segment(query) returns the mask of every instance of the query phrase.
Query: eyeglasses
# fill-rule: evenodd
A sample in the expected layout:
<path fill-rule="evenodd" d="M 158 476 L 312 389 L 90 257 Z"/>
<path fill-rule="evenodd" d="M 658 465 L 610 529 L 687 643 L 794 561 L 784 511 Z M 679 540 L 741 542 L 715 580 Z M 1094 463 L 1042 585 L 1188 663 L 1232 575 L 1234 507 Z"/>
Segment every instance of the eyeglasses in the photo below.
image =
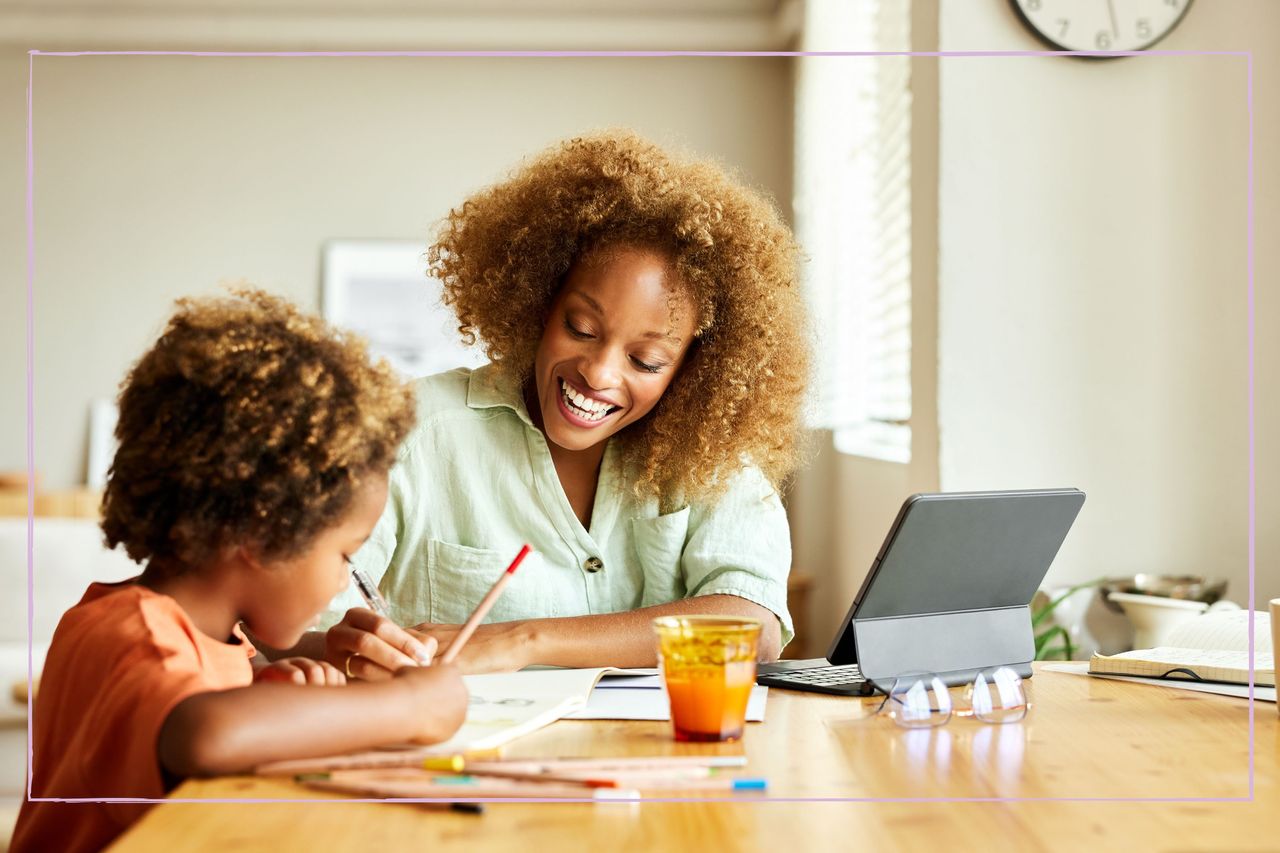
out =
<path fill-rule="evenodd" d="M 997 724 L 1016 722 L 1024 719 L 1030 707 L 1021 677 L 1009 666 L 980 671 L 966 687 L 960 704 L 953 703 L 950 691 L 938 675 L 925 672 L 911 672 L 901 674 L 882 687 L 886 679 L 871 682 L 885 697 L 875 713 L 889 715 L 897 725 L 906 728 L 926 728 L 944 725 L 954 716 L 974 718 L 984 723 Z"/>

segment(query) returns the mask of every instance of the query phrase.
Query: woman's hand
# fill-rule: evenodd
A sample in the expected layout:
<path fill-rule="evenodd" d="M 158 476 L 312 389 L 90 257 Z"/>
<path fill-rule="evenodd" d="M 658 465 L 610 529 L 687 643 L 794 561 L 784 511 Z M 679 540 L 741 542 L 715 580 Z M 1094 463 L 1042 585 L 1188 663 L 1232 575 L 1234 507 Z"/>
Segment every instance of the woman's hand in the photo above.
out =
<path fill-rule="evenodd" d="M 454 663 L 465 673 L 513 671 L 534 663 L 532 620 L 484 624 L 478 627 L 462 649 Z M 446 653 L 462 626 L 454 624 L 423 623 L 411 629 L 415 635 L 426 641 L 437 641 L 442 655 Z"/>
<path fill-rule="evenodd" d="M 345 686 L 346 680 L 344 674 L 331 664 L 324 661 L 318 661 L 305 657 L 290 657 L 279 659 L 256 670 L 254 674 L 254 682 L 278 682 L 302 685 L 327 686 Z"/>
<path fill-rule="evenodd" d="M 420 638 L 370 610 L 362 608 L 349 609 L 343 619 L 326 632 L 324 659 L 347 676 L 367 680 L 380 680 L 389 678 L 396 672 L 405 667 L 429 666 L 434 658 L 437 640 L 429 638 Z"/>

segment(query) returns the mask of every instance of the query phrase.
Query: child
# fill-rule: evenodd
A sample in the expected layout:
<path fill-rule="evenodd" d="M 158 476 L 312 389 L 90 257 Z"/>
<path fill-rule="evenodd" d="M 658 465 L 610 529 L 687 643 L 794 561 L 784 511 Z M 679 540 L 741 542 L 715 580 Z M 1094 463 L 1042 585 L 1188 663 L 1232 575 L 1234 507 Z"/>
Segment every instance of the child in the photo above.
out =
<path fill-rule="evenodd" d="M 345 684 L 345 675 L 330 664 L 293 659 L 253 668 L 254 652 L 240 625 L 271 646 L 291 647 L 348 581 L 348 559 L 368 537 L 386 501 L 388 468 L 414 417 L 411 392 L 399 384 L 385 364 L 369 365 L 364 346 L 261 291 L 237 291 L 232 297 L 182 301 L 162 336 L 132 369 L 119 396 L 118 448 L 104 498 L 102 524 L 108 546 L 120 545 L 145 568 L 138 578 L 119 584 L 93 584 L 56 629 L 35 707 L 32 798 L 161 798 L 184 777 L 246 772 L 263 762 L 336 753 L 399 741 L 434 742 L 452 735 L 465 716 L 466 690 L 455 667 L 404 666 L 390 680 Z M 108 844 L 147 809 L 146 804 L 74 804 L 26 801 L 20 811 L 12 851 L 94 851 Z M 430 658 L 431 650 L 394 625 L 381 635 L 404 651 L 403 663 Z"/>

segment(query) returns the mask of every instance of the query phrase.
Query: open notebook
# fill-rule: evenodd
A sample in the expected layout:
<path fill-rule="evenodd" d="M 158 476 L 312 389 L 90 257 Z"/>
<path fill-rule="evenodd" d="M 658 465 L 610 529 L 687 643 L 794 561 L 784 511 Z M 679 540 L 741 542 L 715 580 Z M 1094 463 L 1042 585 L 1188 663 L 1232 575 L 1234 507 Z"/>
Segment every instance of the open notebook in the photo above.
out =
<path fill-rule="evenodd" d="M 567 669 L 546 668 L 507 673 L 472 675 L 463 677 L 470 695 L 466 721 L 453 738 L 434 747 L 439 753 L 448 754 L 491 749 L 549 724 L 587 706 L 593 689 L 598 681 L 608 673 L 631 675 L 632 671 L 613 668 Z"/>
<path fill-rule="evenodd" d="M 1137 650 L 1108 656 L 1095 653 L 1090 660 L 1089 673 L 1101 675 L 1119 675 L 1241 684 L 1249 682 L 1248 624 L 1249 610 L 1233 610 L 1206 614 L 1174 629 L 1168 637 L 1168 645 L 1150 649 Z M 1259 686 L 1274 686 L 1276 682 L 1269 612 L 1254 612 L 1254 683 Z"/>
<path fill-rule="evenodd" d="M 413 745 L 338 756 L 273 763 L 256 768 L 258 773 L 269 775 L 291 775 L 341 769 L 407 766 L 427 757 L 487 751 L 580 711 L 585 719 L 668 719 L 665 696 L 655 670 L 624 670 L 610 667 L 586 669 L 539 668 L 514 672 L 463 676 L 470 694 L 466 721 L 448 741 L 428 746 Z M 747 719 L 763 720 L 764 694 L 753 695 Z M 604 691 L 600 700 L 593 699 L 593 690 L 604 677 L 616 681 L 617 688 Z M 625 693 L 630 697 L 618 705 Z"/>

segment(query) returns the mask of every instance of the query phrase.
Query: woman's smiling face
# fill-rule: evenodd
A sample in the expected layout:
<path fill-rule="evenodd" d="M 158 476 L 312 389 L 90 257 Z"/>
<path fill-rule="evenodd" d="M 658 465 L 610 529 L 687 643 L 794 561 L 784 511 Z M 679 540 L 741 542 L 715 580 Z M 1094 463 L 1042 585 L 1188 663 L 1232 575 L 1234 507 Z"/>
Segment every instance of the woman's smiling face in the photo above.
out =
<path fill-rule="evenodd" d="M 552 304 L 535 359 L 536 406 L 529 409 L 549 440 L 565 450 L 581 451 L 595 446 L 646 415 L 656 405 L 678 371 L 693 339 L 695 320 L 693 304 L 678 288 L 668 259 L 659 252 L 645 248 L 616 247 L 575 263 Z"/>

